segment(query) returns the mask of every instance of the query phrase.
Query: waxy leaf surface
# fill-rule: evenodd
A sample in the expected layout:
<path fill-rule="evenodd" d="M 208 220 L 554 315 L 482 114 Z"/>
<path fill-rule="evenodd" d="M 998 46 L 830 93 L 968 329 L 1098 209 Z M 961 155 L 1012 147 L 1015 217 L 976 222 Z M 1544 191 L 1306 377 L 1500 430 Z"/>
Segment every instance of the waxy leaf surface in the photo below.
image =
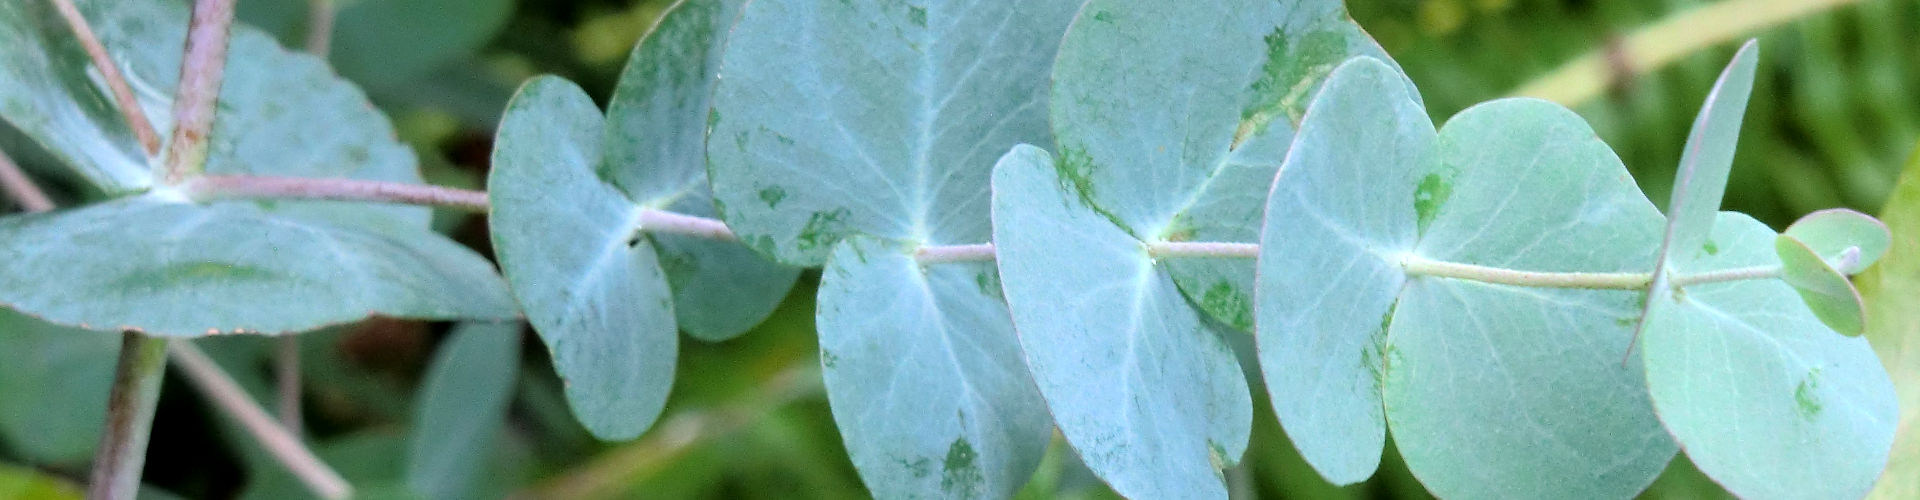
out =
<path fill-rule="evenodd" d="M 103 328 L 131 328 L 169 336 L 201 335 L 211 331 L 296 332 L 373 315 L 434 319 L 507 319 L 517 314 L 492 266 L 465 248 L 430 233 L 428 208 L 393 205 L 306 201 L 239 201 L 194 205 L 163 193 L 3 223 L 14 280 L 0 291 L 0 301 L 58 323 Z M 312 57 L 290 53 L 256 30 L 235 26 L 206 168 L 207 173 L 346 178 L 419 184 L 413 154 L 393 138 L 393 129 L 359 92 Z M 114 107 L 100 76 L 48 2 L 7 2 L 0 11 L 0 91 L 0 115 L 88 181 L 112 196 L 153 189 L 152 164 Z M 81 1 L 77 4 L 131 83 L 143 109 L 163 134 L 171 127 L 170 109 L 187 22 L 187 8 L 173 1 Z M 45 275 L 44 269 L 59 269 L 62 276 Z M 91 244 L 95 247 L 71 248 L 59 244 Z"/>
<path fill-rule="evenodd" d="M 1851 265 L 1836 270 L 1847 275 L 1857 274 L 1871 266 L 1886 254 L 1893 241 L 1888 226 L 1883 222 L 1865 214 L 1847 209 L 1828 209 L 1811 213 L 1801 218 L 1784 230 L 1781 234 L 1792 237 L 1806 245 L 1826 261 L 1840 260 L 1849 249 L 1858 249 Z"/>
<path fill-rule="evenodd" d="M 854 462 L 872 493 L 879 498 L 1008 498 L 1028 480 L 1045 451 L 1052 428 L 1047 410 L 1028 373 L 1001 292 L 997 271 L 989 261 L 920 265 L 909 252 L 882 240 L 857 235 L 842 241 L 823 272 L 817 315 L 824 378 L 833 413 Z"/>
<path fill-rule="evenodd" d="M 526 83 L 508 107 L 498 134 L 488 186 L 491 200 L 490 222 L 494 247 L 505 275 L 531 323 L 547 345 L 576 417 L 596 436 L 605 439 L 631 439 L 650 427 L 661 411 L 672 384 L 678 341 L 669 286 L 653 243 L 639 232 L 639 207 L 594 172 L 602 163 L 603 117 L 590 98 L 575 85 L 557 77 L 540 77 Z"/>
<path fill-rule="evenodd" d="M 1059 160 L 1096 210 L 1111 216 L 1125 231 L 1145 241 L 1253 242 L 1257 240 L 1265 197 L 1308 101 L 1323 78 L 1350 55 L 1370 55 L 1386 61 L 1386 54 L 1347 15 L 1340 0 L 1257 2 L 1218 0 L 1093 0 L 1085 5 L 1062 44 L 1053 77 L 1052 123 L 1059 145 Z M 1190 299 L 1215 318 L 1241 331 L 1253 329 L 1253 263 L 1244 259 L 1195 259 L 1168 261 L 1172 276 Z"/>
<path fill-rule="evenodd" d="M 707 181 L 704 143 L 712 96 L 727 28 L 737 15 L 741 0 L 687 0 L 676 3 L 635 47 L 609 104 L 601 174 L 641 206 L 711 218 L 717 215 Z M 787 294 L 800 270 L 777 265 L 738 243 L 678 235 L 658 234 L 651 236 L 674 293 L 674 310 L 681 330 L 697 338 L 717 341 L 735 337 L 763 321 Z"/>
<path fill-rule="evenodd" d="M 471 498 L 498 435 L 506 424 L 507 411 L 517 386 L 521 347 L 521 326 L 519 322 L 491 323 L 470 322 L 458 325 L 442 343 L 428 368 L 417 397 L 418 405 L 413 419 L 406 476 L 411 490 L 427 498 Z"/>
<path fill-rule="evenodd" d="M 748 3 L 728 43 L 708 141 L 713 189 L 727 221 L 750 246 L 785 263 L 814 266 L 822 264 L 839 238 L 860 233 L 910 244 L 950 245 L 986 242 L 989 235 L 987 183 L 992 162 L 1009 147 L 1023 142 L 1048 143 L 1046 83 L 1056 46 L 1077 6 L 1077 2 L 996 0 L 972 3 L 952 0 L 853 2 L 830 0 L 759 0 Z"/>
<path fill-rule="evenodd" d="M 1793 287 L 1816 317 L 1833 330 L 1847 336 L 1858 336 L 1864 332 L 1865 313 L 1863 301 L 1848 278 L 1805 243 L 1789 235 L 1781 234 L 1774 242 L 1777 256 L 1781 262 L 1781 280 Z"/>
<path fill-rule="evenodd" d="M 1137 498 L 1226 498 L 1221 470 L 1237 463 L 1246 449 L 1252 409 L 1245 376 L 1224 336 L 1233 333 L 1207 320 L 1181 296 L 1168 272 L 1147 253 L 1146 245 L 1089 205 L 1065 166 L 1057 167 L 1046 152 L 1024 144 L 1011 150 L 995 168 L 993 183 L 994 238 L 1003 286 L 1030 370 L 1061 431 L 1088 467 L 1122 495 Z"/>
<path fill-rule="evenodd" d="M 1564 496 L 1628 498 L 1652 481 L 1675 451 L 1650 410 L 1639 371 L 1619 363 L 1638 309 L 1638 292 L 1527 288 L 1408 273 L 1402 261 L 1411 258 L 1537 272 L 1619 272 L 1646 266 L 1658 242 L 1659 214 L 1633 184 L 1623 165 L 1575 114 L 1540 100 L 1501 100 L 1465 110 L 1436 133 L 1391 66 L 1360 57 L 1338 68 L 1314 100 L 1269 200 L 1259 265 L 1261 363 L 1280 422 L 1311 465 L 1337 484 L 1363 481 L 1376 469 L 1388 425 L 1411 471 L 1441 497 L 1487 498 Z"/>
<path fill-rule="evenodd" d="M 1697 467 L 1734 494 L 1746 498 L 1856 498 L 1865 494 L 1886 465 L 1898 415 L 1893 387 L 1865 339 L 1842 337 L 1820 322 L 1790 285 L 1778 280 L 1753 280 L 1692 285 L 1679 292 L 1658 288 L 1652 296 L 1642 340 L 1648 388 L 1660 418 Z M 1717 253 L 1682 257 L 1673 266 L 1691 273 L 1781 264 L 1772 247 L 1778 234 L 1744 214 L 1721 214 L 1707 240 L 1720 249 Z"/>

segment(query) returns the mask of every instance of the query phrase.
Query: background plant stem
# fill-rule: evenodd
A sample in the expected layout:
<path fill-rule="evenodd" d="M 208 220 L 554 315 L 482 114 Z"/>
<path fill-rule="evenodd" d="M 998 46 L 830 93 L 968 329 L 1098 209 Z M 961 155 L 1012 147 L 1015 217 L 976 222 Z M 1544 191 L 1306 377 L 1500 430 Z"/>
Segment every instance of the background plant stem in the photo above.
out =
<path fill-rule="evenodd" d="M 301 356 L 298 336 L 288 335 L 277 339 L 276 359 L 277 411 L 282 426 L 297 437 L 304 435 L 304 419 L 301 405 L 302 401 Z M 323 60 L 328 60 L 336 11 L 332 0 L 309 0 L 306 51 Z"/>
<path fill-rule="evenodd" d="M 158 154 L 161 146 L 157 132 L 140 106 L 124 75 L 109 56 L 88 23 L 71 0 L 53 0 L 54 5 L 107 84 L 119 110 L 133 133 L 149 156 Z"/>
<path fill-rule="evenodd" d="M 153 417 L 166 367 L 166 341 L 130 331 L 124 333 L 107 410 L 106 425 L 94 460 L 88 498 L 96 500 L 130 500 L 135 498 L 140 482 Z"/>
<path fill-rule="evenodd" d="M 209 400 L 234 420 L 317 496 L 326 499 L 343 499 L 352 496 L 352 488 L 342 477 L 305 447 L 300 437 L 287 428 L 276 425 L 273 419 L 242 390 L 239 385 L 212 360 L 189 342 L 183 340 L 173 342 L 171 353 L 189 379 Z"/>

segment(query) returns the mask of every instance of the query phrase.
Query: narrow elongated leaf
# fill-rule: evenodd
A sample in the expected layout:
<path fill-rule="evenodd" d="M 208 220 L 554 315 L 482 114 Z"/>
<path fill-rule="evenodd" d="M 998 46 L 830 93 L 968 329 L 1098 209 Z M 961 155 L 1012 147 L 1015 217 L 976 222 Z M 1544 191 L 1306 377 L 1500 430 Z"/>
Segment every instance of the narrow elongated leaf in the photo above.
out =
<path fill-rule="evenodd" d="M 517 382 L 521 339 L 519 322 L 504 323 L 462 323 L 446 339 L 430 365 L 419 392 L 419 407 L 414 417 L 407 466 L 407 481 L 413 492 L 428 498 L 471 498 L 496 438 L 505 424 L 506 412 Z"/>
<path fill-rule="evenodd" d="M 512 301 L 489 263 L 468 249 L 426 230 L 360 231 L 306 218 L 271 214 L 247 204 L 188 205 L 141 195 L 64 211 L 0 219 L 0 296 L 0 302 L 56 323 L 98 330 L 137 330 L 152 335 L 183 337 L 238 332 L 280 334 L 362 319 L 372 314 L 433 319 L 513 319 L 516 315 Z"/>
<path fill-rule="evenodd" d="M 1619 363 L 1638 308 L 1636 292 L 1527 288 L 1407 273 L 1408 258 L 1542 272 L 1618 272 L 1645 266 L 1657 245 L 1660 217 L 1609 150 L 1572 112 L 1540 100 L 1501 100 L 1468 109 L 1436 133 L 1391 66 L 1360 57 L 1337 68 L 1313 102 L 1269 199 L 1259 267 L 1261 363 L 1278 417 L 1305 458 L 1332 482 L 1354 483 L 1374 473 L 1388 426 L 1413 473 L 1439 497 L 1523 498 L 1564 495 L 1591 498 L 1627 498 L 1650 484 L 1676 450 L 1651 412 L 1639 371 Z"/>
<path fill-rule="evenodd" d="M 604 439 L 631 439 L 646 430 L 659 415 L 671 386 L 678 344 L 670 291 L 652 242 L 639 234 L 638 209 L 620 191 L 594 174 L 602 159 L 603 122 L 601 114 L 587 95 L 572 83 L 555 77 L 539 77 L 525 84 L 509 106 L 497 136 L 489 182 L 492 240 L 503 270 L 527 316 L 549 348 L 576 417 L 595 435 Z"/>
<path fill-rule="evenodd" d="M 56 464 L 84 464 L 94 451 L 105 419 L 107 394 L 112 385 L 114 366 L 120 342 L 115 336 L 95 335 L 77 329 L 50 324 L 11 310 L 0 308 L 0 374 L 0 439 L 8 445 L 8 450 L 29 463 Z"/>
<path fill-rule="evenodd" d="M 724 217 L 751 247 L 784 263 L 821 265 L 836 241 L 850 234 L 864 234 L 910 244 L 965 244 L 985 242 L 989 236 L 987 182 L 990 166 L 1005 149 L 1022 142 L 1046 143 L 1046 79 L 1058 41 L 1076 7 L 1076 2 L 995 0 L 986 1 L 852 2 L 829 0 L 760 0 L 748 3 L 730 39 L 716 96 L 708 150 L 713 187 Z"/>
<path fill-rule="evenodd" d="M 1257 2 L 1222 0 L 1094 0 L 1087 3 L 1062 44 L 1054 72 L 1052 116 L 1061 159 L 1096 209 L 1109 214 L 1127 231 L 1145 241 L 1257 241 L 1266 192 L 1314 90 L 1334 67 L 1352 55 L 1368 55 L 1387 61 L 1387 55 L 1347 16 L 1340 0 Z M 1173 276 L 1188 297 L 1214 317 L 1240 330 L 1252 330 L 1253 263 L 1242 259 L 1187 259 L 1168 263 Z"/>
<path fill-rule="evenodd" d="M 1749 40 L 1734 57 L 1717 81 L 1698 114 L 1685 145 L 1668 209 L 1669 225 L 1660 258 L 1663 265 L 1677 256 L 1701 253 L 1720 207 L 1738 142 L 1739 132 L 1750 96 L 1759 56 L 1757 41 Z"/>
<path fill-rule="evenodd" d="M 1776 253 L 1782 264 L 1781 280 L 1791 285 L 1818 319 L 1835 331 L 1848 336 L 1858 336 L 1864 332 L 1865 312 L 1863 302 L 1857 291 L 1842 273 L 1805 243 L 1789 235 L 1783 234 L 1775 239 Z"/>
<path fill-rule="evenodd" d="M 1856 249 L 1857 254 L 1851 258 L 1851 265 L 1836 269 L 1844 274 L 1853 275 L 1865 270 L 1887 253 L 1892 242 L 1888 227 L 1885 223 L 1859 212 L 1847 209 L 1828 209 L 1814 212 L 1803 217 L 1788 227 L 1782 234 L 1792 237 L 1808 246 L 1823 259 L 1829 261 L 1840 261 L 1850 249 Z"/>
<path fill-rule="evenodd" d="M 726 31 L 737 15 L 740 0 L 683 0 L 668 8 L 657 25 L 635 47 L 609 105 L 602 174 L 640 205 L 703 217 L 717 216 L 706 178 L 705 132 Z M 655 235 L 653 239 L 674 292 L 676 318 L 683 331 L 705 340 L 723 340 L 734 337 L 764 320 L 784 297 L 798 275 L 799 269 L 780 266 L 735 243 L 672 235 Z"/>
<path fill-rule="evenodd" d="M 1219 326 L 1209 323 L 1181 297 L 1169 274 L 1146 253 L 1145 244 L 1086 204 L 1086 193 L 1076 188 L 1073 165 L 1056 165 L 1044 151 L 1023 144 L 1007 154 L 995 168 L 993 183 L 994 240 L 1005 293 L 1031 372 L 1062 433 L 1091 469 L 1123 495 L 1139 498 L 1226 498 L 1220 470 L 1235 464 L 1244 453 L 1249 433 L 1251 404 L 1244 375 Z"/>
<path fill-rule="evenodd" d="M 1647 384 L 1661 420 L 1700 469 L 1736 495 L 1746 498 L 1856 498 L 1866 493 L 1886 464 L 1898 415 L 1892 386 L 1865 339 L 1841 337 L 1819 322 L 1790 286 L 1774 279 L 1692 285 L 1680 292 L 1657 288 L 1652 296 L 1643 337 Z M 1675 267 L 1695 272 L 1781 264 L 1771 247 L 1778 235 L 1746 215 L 1727 213 L 1715 220 L 1709 241 L 1720 249 L 1716 254 L 1693 256 L 1682 254 Z"/>
<path fill-rule="evenodd" d="M 842 430 L 849 452 L 874 496 L 881 498 L 1007 498 L 1026 481 L 1044 453 L 1052 429 L 1045 405 L 1027 373 L 1001 293 L 997 272 L 990 263 L 949 263 L 922 267 L 906 250 L 880 240 L 857 236 L 841 242 L 823 273 L 817 317 L 824 377 L 836 422 Z"/>
<path fill-rule="evenodd" d="M 1868 307 L 1867 338 L 1895 383 L 1900 411 L 1892 454 L 1886 469 L 1869 495 L 1874 500 L 1896 500 L 1920 497 L 1920 308 L 1914 307 L 1914 297 L 1920 297 L 1920 149 L 1916 149 L 1881 215 L 1892 234 L 1890 249 L 1884 261 L 1858 278 L 1858 285 Z"/>

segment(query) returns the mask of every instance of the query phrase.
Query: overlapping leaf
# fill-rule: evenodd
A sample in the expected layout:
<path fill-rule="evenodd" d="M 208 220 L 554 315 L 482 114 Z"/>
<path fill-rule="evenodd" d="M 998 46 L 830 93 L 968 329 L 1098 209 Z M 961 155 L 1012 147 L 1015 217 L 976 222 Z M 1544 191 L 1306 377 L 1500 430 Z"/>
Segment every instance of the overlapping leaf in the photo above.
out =
<path fill-rule="evenodd" d="M 1640 298 L 1637 292 L 1530 288 L 1408 273 L 1409 259 L 1543 272 L 1621 272 L 1645 266 L 1657 243 L 1658 215 L 1608 148 L 1572 112 L 1540 100 L 1501 100 L 1477 106 L 1458 115 L 1436 134 L 1392 67 L 1372 59 L 1356 59 L 1338 68 L 1314 101 L 1270 196 L 1259 264 L 1261 362 L 1280 422 L 1311 464 L 1332 481 L 1351 484 L 1373 474 L 1388 424 L 1410 468 L 1430 490 L 1443 497 L 1629 497 L 1651 482 L 1675 451 L 1651 412 L 1639 371 L 1620 364 Z"/>
<path fill-rule="evenodd" d="M 881 498 L 1006 498 L 1027 481 L 1046 448 L 1051 429 L 1046 408 L 1035 389 L 1022 358 L 1001 292 L 997 270 L 989 263 L 950 263 L 922 267 L 908 251 L 880 240 L 856 235 L 838 246 L 822 276 L 816 324 L 820 334 L 823 374 L 836 422 L 842 430 L 849 452 L 874 496 Z"/>
<path fill-rule="evenodd" d="M 1327 73 L 1351 55 L 1370 55 L 1386 61 L 1386 55 L 1346 14 L 1340 0 L 1253 2 L 1221 0 L 1095 0 L 1087 3 L 1062 45 L 1054 75 L 1052 118 L 1062 164 L 1072 168 L 1070 177 L 1089 197 L 1092 206 L 1144 241 L 1252 242 L 1257 239 L 1266 190 L 1285 153 L 1310 96 Z M 1186 259 L 1167 263 L 1182 291 L 1212 316 L 1240 330 L 1253 329 L 1253 264 L 1242 259 Z"/>
<path fill-rule="evenodd" d="M 1858 300 L 1837 270 L 1823 259 L 1835 248 L 1860 247 L 1853 259 L 1857 264 L 1867 248 L 1878 245 L 1870 238 L 1848 243 L 1863 233 L 1834 230 L 1836 238 L 1812 237 L 1824 252 L 1788 236 L 1785 255 L 1797 261 L 1784 264 L 1775 249 L 1782 237 L 1746 215 L 1717 213 L 1757 63 L 1757 48 L 1749 41 L 1723 73 L 1699 114 L 1683 155 L 1668 216 L 1668 222 L 1641 325 L 1647 385 L 1660 420 L 1701 470 L 1737 495 L 1752 498 L 1801 498 L 1858 497 L 1868 490 L 1885 465 L 1898 416 L 1891 384 L 1864 339 L 1842 337 L 1820 319 L 1846 324 L 1845 317 L 1858 318 Z M 1762 279 L 1674 286 L 1685 277 L 1740 269 L 1782 269 L 1784 281 Z M 1804 301 L 1791 283 L 1814 294 Z"/>
<path fill-rule="evenodd" d="M 825 0 L 761 0 L 749 3 L 729 41 L 708 140 L 713 188 L 724 217 L 750 246 L 783 262 L 828 266 L 821 289 L 818 318 L 827 387 L 845 442 L 868 487 L 879 497 L 1007 497 L 1029 476 L 1043 451 L 1048 418 L 1022 363 L 993 267 L 982 263 L 915 264 L 912 252 L 925 246 L 985 243 L 989 238 L 988 176 L 996 156 L 1017 143 L 1046 141 L 1046 76 L 1076 3 L 1019 1 L 841 2 Z"/>
<path fill-rule="evenodd" d="M 1043 151 L 1025 144 L 1010 151 L 995 168 L 993 183 L 994 240 L 1005 292 L 1028 364 L 1060 430 L 1088 467 L 1123 495 L 1140 498 L 1226 498 L 1221 470 L 1236 464 L 1246 449 L 1252 409 L 1245 376 L 1223 336 L 1231 332 L 1204 317 L 1181 297 L 1168 271 L 1149 255 L 1144 243 L 1091 206 L 1076 183 L 1077 165 L 1056 163 Z"/>
<path fill-rule="evenodd" d="M 0 301 L 61 324 L 136 329 L 159 335 L 202 335 L 213 331 L 294 332 L 362 318 L 370 314 L 438 319 L 507 319 L 517 314 L 497 275 L 479 255 L 428 233 L 425 208 L 325 202 L 225 202 L 201 206 L 180 202 L 167 192 L 77 210 L 0 222 L 0 252 L 11 256 Z M 391 125 L 367 104 L 365 97 L 312 58 L 288 53 L 256 31 L 236 27 L 206 170 L 210 173 L 349 178 L 420 183 L 412 155 L 392 138 Z M 104 191 L 124 195 L 153 187 L 150 163 L 106 95 L 101 78 L 47 2 L 10 2 L 0 8 L 0 31 L 10 43 L 0 46 L 0 115 Z M 148 115 L 162 131 L 170 127 L 169 100 L 176 79 L 188 12 L 176 2 L 160 1 L 82 1 L 79 6 L 134 87 Z M 55 243 L 95 245 L 76 249 Z"/>
<path fill-rule="evenodd" d="M 505 323 L 462 323 L 445 340 L 429 366 L 419 391 L 419 408 L 414 416 L 408 456 L 407 481 L 411 490 L 427 498 L 470 498 L 495 441 L 505 424 L 507 409 L 517 384 L 521 339 L 519 322 Z"/>

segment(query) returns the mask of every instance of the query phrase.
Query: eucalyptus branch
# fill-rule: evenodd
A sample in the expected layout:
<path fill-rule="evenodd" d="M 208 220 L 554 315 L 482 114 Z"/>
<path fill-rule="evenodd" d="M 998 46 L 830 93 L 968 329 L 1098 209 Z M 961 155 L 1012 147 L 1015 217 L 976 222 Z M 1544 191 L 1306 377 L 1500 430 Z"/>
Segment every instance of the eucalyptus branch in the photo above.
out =
<path fill-rule="evenodd" d="M 915 259 L 922 265 L 958 262 L 991 261 L 995 258 L 995 247 L 990 243 L 977 244 L 942 246 L 925 246 L 916 251 Z"/>
<path fill-rule="evenodd" d="M 157 131 L 145 114 L 123 73 L 110 57 L 85 18 L 80 13 L 72 0 L 51 0 L 87 54 L 95 68 L 99 70 L 114 99 L 119 110 L 148 156 L 159 154 L 161 145 Z"/>
<path fill-rule="evenodd" d="M 1555 70 L 1522 85 L 1512 94 L 1547 99 L 1570 107 L 1579 105 L 1599 95 L 1612 85 L 1632 76 L 1657 70 L 1691 53 L 1743 37 L 1748 34 L 1833 8 L 1857 2 L 1859 0 L 1725 0 L 1679 13 L 1637 30 L 1624 38 L 1572 60 Z"/>
<path fill-rule="evenodd" d="M 126 331 L 123 336 L 107 411 L 106 423 L 94 461 L 90 481 L 88 498 L 98 500 L 131 500 L 136 497 L 146 456 L 152 421 L 166 367 L 165 340 L 149 337 L 136 331 Z"/>
<path fill-rule="evenodd" d="M 716 219 L 693 216 L 674 212 L 654 209 L 645 209 L 640 214 L 638 223 L 641 230 L 654 233 L 686 235 L 721 241 L 738 241 L 737 237 L 724 222 Z"/>
<path fill-rule="evenodd" d="M 341 476 L 318 458 L 292 433 L 279 425 L 240 388 L 238 384 L 204 353 L 187 341 L 172 341 L 170 353 L 186 375 L 215 406 L 231 417 L 271 454 L 283 464 L 317 496 L 328 499 L 343 499 L 352 496 L 352 488 Z"/>
<path fill-rule="evenodd" d="M 231 25 L 233 21 L 235 0 L 198 0 L 193 9 L 173 110 L 176 123 L 160 175 L 167 184 L 175 185 L 202 172 L 208 153 L 208 140 L 216 115 L 218 96 L 223 78 Z"/>
<path fill-rule="evenodd" d="M 1754 266 L 1748 267 L 1711 271 L 1687 275 L 1675 275 L 1670 281 L 1673 287 L 1677 289 L 1695 285 L 1735 281 L 1759 280 L 1779 278 L 1781 274 L 1781 266 Z"/>
<path fill-rule="evenodd" d="M 309 0 L 308 30 L 305 41 L 306 51 L 325 60 L 329 56 L 334 23 L 336 12 L 333 0 Z"/>
<path fill-rule="evenodd" d="M 35 184 L 15 162 L 2 151 L 0 151 L 0 187 L 27 212 L 44 212 L 52 209 L 54 205 L 48 195 Z"/>
<path fill-rule="evenodd" d="M 253 176 L 203 176 L 187 182 L 182 188 L 190 198 L 201 201 L 210 201 L 226 199 L 303 199 L 376 202 L 445 207 L 480 213 L 486 212 L 488 207 L 486 192 L 427 185 L 351 179 Z"/>
<path fill-rule="evenodd" d="M 1457 279 L 1527 287 L 1593 289 L 1643 290 L 1649 287 L 1652 281 L 1652 273 L 1534 272 L 1432 260 L 1409 255 L 1402 258 L 1401 265 L 1409 274 Z"/>
<path fill-rule="evenodd" d="M 1258 243 L 1211 242 L 1157 242 L 1147 245 L 1148 254 L 1157 259 L 1176 258 L 1217 258 L 1250 259 L 1257 258 L 1261 250 Z"/>

